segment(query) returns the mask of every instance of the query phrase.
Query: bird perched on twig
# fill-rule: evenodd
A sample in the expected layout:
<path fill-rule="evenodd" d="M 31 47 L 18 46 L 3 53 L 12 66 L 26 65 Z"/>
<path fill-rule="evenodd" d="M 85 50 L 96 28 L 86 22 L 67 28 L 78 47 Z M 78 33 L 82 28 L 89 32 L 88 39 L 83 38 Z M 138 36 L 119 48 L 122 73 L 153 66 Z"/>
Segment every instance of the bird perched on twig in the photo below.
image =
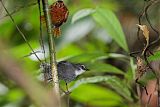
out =
<path fill-rule="evenodd" d="M 68 89 L 68 88 L 67 84 L 72 81 L 75 80 L 78 75 L 80 75 L 86 71 L 90 69 L 87 69 L 85 65 L 81 64 L 80 63 L 76 64 L 66 61 L 60 61 L 62 62 L 58 62 L 57 67 L 58 72 L 58 76 L 60 80 L 64 80 L 66 84 L 67 92 L 69 92 Z M 52 74 L 50 64 L 46 63 L 42 63 L 44 64 L 41 64 L 42 71 L 44 74 L 45 72 L 47 76 L 47 80 L 52 80 Z"/>

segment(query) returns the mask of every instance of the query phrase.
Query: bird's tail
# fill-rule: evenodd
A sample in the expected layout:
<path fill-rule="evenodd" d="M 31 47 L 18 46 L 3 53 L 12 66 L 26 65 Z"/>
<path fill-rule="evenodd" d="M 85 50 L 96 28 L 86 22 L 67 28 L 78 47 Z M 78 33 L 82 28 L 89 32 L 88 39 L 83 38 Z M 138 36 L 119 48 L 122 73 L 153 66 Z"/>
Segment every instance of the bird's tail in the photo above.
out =
<path fill-rule="evenodd" d="M 53 30 L 54 37 L 59 37 L 61 35 L 61 31 L 59 27 L 55 27 Z"/>

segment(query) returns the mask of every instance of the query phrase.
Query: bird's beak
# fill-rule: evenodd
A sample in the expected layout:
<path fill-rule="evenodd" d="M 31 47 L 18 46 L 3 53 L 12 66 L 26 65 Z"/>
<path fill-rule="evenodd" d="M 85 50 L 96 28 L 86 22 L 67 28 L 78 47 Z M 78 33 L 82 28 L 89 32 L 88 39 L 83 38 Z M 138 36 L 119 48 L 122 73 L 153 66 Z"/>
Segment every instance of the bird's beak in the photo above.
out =
<path fill-rule="evenodd" d="M 89 71 L 88 67 L 87 69 L 86 67 L 86 71 Z"/>

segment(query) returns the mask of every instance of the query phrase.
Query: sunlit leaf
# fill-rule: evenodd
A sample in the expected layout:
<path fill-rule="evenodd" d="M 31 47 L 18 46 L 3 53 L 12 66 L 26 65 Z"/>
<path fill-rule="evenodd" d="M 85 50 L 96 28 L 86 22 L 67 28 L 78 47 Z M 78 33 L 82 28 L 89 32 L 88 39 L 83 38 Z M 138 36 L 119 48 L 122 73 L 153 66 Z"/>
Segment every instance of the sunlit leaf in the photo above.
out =
<path fill-rule="evenodd" d="M 109 56 L 105 53 L 101 52 L 96 52 L 92 53 L 85 53 L 78 55 L 72 57 L 68 59 L 69 61 L 73 62 L 77 62 L 77 61 L 82 63 L 83 62 L 93 62 L 99 59 L 103 59 L 108 57 Z"/>
<path fill-rule="evenodd" d="M 128 101 L 132 101 L 133 100 L 131 96 L 131 94 L 127 86 L 123 81 L 116 77 L 112 76 L 96 76 L 94 77 L 84 78 L 77 81 L 75 83 L 70 89 L 72 91 L 80 86 L 80 85 L 90 83 L 96 83 L 101 82 L 105 83 L 104 82 L 112 88 L 120 95 L 127 99 Z"/>
<path fill-rule="evenodd" d="M 125 76 L 128 81 L 132 81 L 135 80 L 135 76 L 136 66 L 134 63 L 133 58 L 130 58 L 130 67 L 131 67 L 125 74 Z"/>
<path fill-rule="evenodd" d="M 103 63 L 98 63 L 97 62 L 93 63 L 88 64 L 88 66 L 87 67 L 91 70 L 88 72 L 93 73 L 106 72 L 116 74 L 122 74 L 123 76 L 124 72 L 123 71 L 117 68 L 116 67 L 109 64 Z"/>
<path fill-rule="evenodd" d="M 155 51 L 154 55 L 152 55 L 148 58 L 150 62 L 151 61 L 155 61 L 160 59 L 160 51 L 156 52 Z"/>
<path fill-rule="evenodd" d="M 58 60 L 60 57 L 60 60 L 62 60 L 66 58 L 67 57 L 68 57 L 79 54 L 83 53 L 83 50 L 79 47 L 73 44 L 69 44 L 71 45 L 67 45 L 61 49 L 57 52 L 57 56 Z M 67 51 L 66 52 L 66 50 L 67 50 Z"/>
<path fill-rule="evenodd" d="M 95 26 L 95 25 L 94 21 L 89 18 L 84 18 L 86 19 L 80 20 L 76 23 L 72 24 L 69 24 L 66 28 L 64 32 L 62 32 L 62 35 L 64 35 L 62 40 L 61 43 L 61 47 L 62 45 L 65 46 L 65 45 L 73 42 L 77 42 L 78 41 L 89 34 L 93 29 Z"/>
<path fill-rule="evenodd" d="M 95 10 L 90 8 L 88 8 L 80 10 L 73 15 L 72 19 L 72 23 L 73 23 L 91 14 L 95 12 Z"/>
<path fill-rule="evenodd" d="M 128 48 L 124 34 L 122 29 L 120 23 L 114 13 L 110 10 L 105 9 L 101 8 L 97 8 L 95 14 L 94 12 L 93 17 L 97 23 L 98 23 L 106 30 L 109 35 L 110 36 L 117 42 L 120 47 L 121 47 L 126 51 L 128 51 Z"/>
<path fill-rule="evenodd" d="M 80 62 L 78 63 L 82 62 L 80 63 L 89 62 L 95 62 L 95 61 L 104 59 L 109 58 L 114 58 L 121 59 L 125 60 L 123 59 L 128 59 L 127 56 L 120 54 L 115 53 L 111 53 L 97 52 L 94 52 L 90 53 L 84 53 L 77 55 L 75 55 L 65 60 L 67 60 L 73 62 Z"/>
<path fill-rule="evenodd" d="M 30 54 L 31 53 L 33 52 L 31 50 L 26 43 L 24 44 L 19 45 L 15 47 L 14 47 L 10 50 L 12 54 L 16 56 L 17 58 L 21 58 Z M 33 49 L 36 49 L 34 48 L 39 46 L 39 44 L 38 43 L 34 41 L 31 41 L 29 42 Z M 24 50 L 24 48 L 25 48 L 25 49 Z"/>
<path fill-rule="evenodd" d="M 133 101 L 132 96 L 131 98 L 131 93 L 128 88 L 126 83 L 122 82 L 123 81 L 118 78 L 114 77 L 114 78 L 107 81 L 105 82 L 110 86 L 119 94 L 125 98 L 129 101 Z"/>
<path fill-rule="evenodd" d="M 99 85 L 88 84 L 86 85 L 82 85 L 76 89 L 71 93 L 71 98 L 72 98 L 77 101 L 79 102 L 88 103 L 88 105 L 92 105 L 100 107 L 116 106 L 119 105 L 122 99 L 121 97 L 114 92 L 103 87 L 97 86 Z"/>

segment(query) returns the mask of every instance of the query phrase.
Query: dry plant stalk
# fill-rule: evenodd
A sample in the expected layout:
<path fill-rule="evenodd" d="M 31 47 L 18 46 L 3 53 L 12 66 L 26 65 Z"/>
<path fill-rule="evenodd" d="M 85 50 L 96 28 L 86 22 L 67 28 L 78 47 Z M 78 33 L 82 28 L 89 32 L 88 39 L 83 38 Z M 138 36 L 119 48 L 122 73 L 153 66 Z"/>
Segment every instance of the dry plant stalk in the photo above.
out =
<path fill-rule="evenodd" d="M 144 53 L 149 45 L 149 31 L 147 26 L 145 25 L 141 25 L 137 24 L 140 29 L 141 30 L 142 30 L 144 38 L 145 36 L 146 43 L 145 47 L 142 53 L 143 56 L 144 54 Z"/>
<path fill-rule="evenodd" d="M 139 57 L 137 57 L 137 63 L 136 76 L 136 78 L 137 82 L 144 74 L 147 70 L 148 67 L 143 63 L 143 60 Z"/>
<path fill-rule="evenodd" d="M 148 92 L 146 86 L 145 86 L 139 82 L 139 80 L 145 73 L 146 72 L 148 71 L 146 70 L 150 68 L 148 66 L 144 64 L 143 59 L 137 56 L 137 63 L 136 76 L 136 80 L 135 80 L 137 84 L 138 84 L 142 87 L 143 87 L 147 95 L 148 95 Z M 139 90 L 138 92 L 139 97 L 140 95 Z"/>
<path fill-rule="evenodd" d="M 52 73 L 53 83 L 54 87 L 53 90 L 56 94 L 57 100 L 58 98 L 58 103 L 57 107 L 60 107 L 61 106 L 60 93 L 59 82 L 57 68 L 56 58 L 55 45 L 53 37 L 54 37 L 52 31 L 52 26 L 50 14 L 48 2 L 48 0 L 42 0 L 43 10 L 46 23 L 47 30 L 48 36 L 49 49 L 50 55 L 50 62 Z"/>
<path fill-rule="evenodd" d="M 150 64 L 148 60 L 148 56 L 147 53 L 152 54 L 150 55 L 154 55 L 150 50 L 150 49 L 154 44 L 158 43 L 160 39 L 159 32 L 158 30 L 153 27 L 149 18 L 148 11 L 151 6 L 156 3 L 160 2 L 160 0 L 147 0 L 149 1 L 144 1 L 146 2 L 143 9 L 141 14 L 140 15 L 138 19 L 139 19 L 138 29 L 137 34 L 138 40 L 142 43 L 144 43 L 140 40 L 139 35 L 140 29 L 143 33 L 144 38 L 145 36 L 146 42 L 146 43 L 143 49 L 143 50 L 138 51 L 134 52 L 131 52 L 130 55 L 134 57 L 133 54 L 137 54 L 137 56 L 140 52 L 140 56 L 139 57 L 143 57 L 145 59 L 140 59 L 138 58 L 137 61 L 137 72 L 139 72 L 139 76 L 138 74 L 137 77 L 136 81 L 139 85 L 138 80 L 144 73 L 145 73 L 147 69 L 150 69 L 155 75 L 157 82 L 158 90 L 157 88 L 158 94 L 158 102 L 157 106 L 160 107 L 160 93 L 159 78 L 154 70 Z M 149 31 L 146 25 L 142 25 L 141 21 L 143 16 L 145 17 L 148 23 L 150 28 L 154 31 L 157 36 L 157 39 L 153 40 L 155 41 L 149 42 Z M 149 97 L 148 102 L 146 106 L 148 106 L 152 95 L 150 95 L 150 98 Z M 146 62 L 146 65 L 142 64 L 143 60 L 144 60 L 144 62 Z M 146 91 L 146 89 L 143 85 L 142 87 L 144 87 Z M 135 58 L 137 58 L 136 56 Z"/>

